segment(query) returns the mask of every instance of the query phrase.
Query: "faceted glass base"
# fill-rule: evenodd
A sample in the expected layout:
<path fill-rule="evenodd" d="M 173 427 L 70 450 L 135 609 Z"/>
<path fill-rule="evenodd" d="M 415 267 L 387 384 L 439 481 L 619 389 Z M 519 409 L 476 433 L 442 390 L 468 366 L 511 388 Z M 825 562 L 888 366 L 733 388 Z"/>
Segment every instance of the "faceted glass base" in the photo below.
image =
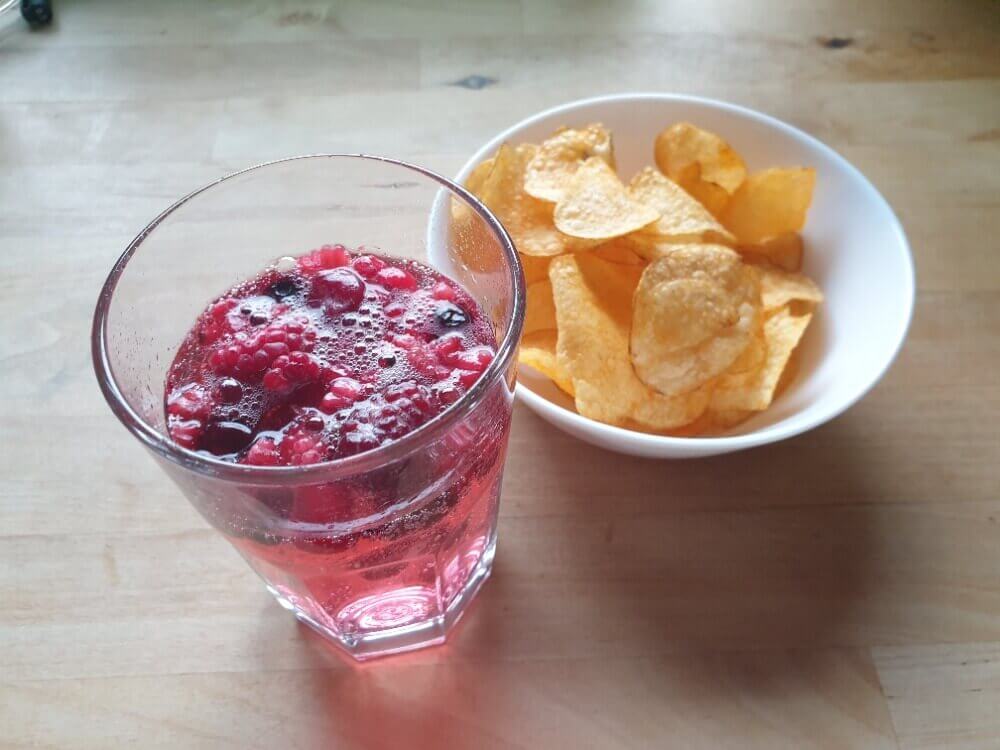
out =
<path fill-rule="evenodd" d="M 442 594 L 433 587 L 416 585 L 387 591 L 353 602 L 335 615 L 335 621 L 339 627 L 335 630 L 322 623 L 269 584 L 268 589 L 282 607 L 292 612 L 298 620 L 309 626 L 325 639 L 358 661 L 404 652 L 444 643 L 451 629 L 459 620 L 491 572 L 495 551 L 496 537 L 494 533 L 481 550 L 466 579 L 463 588 L 452 596 L 443 612 L 438 605 Z"/>

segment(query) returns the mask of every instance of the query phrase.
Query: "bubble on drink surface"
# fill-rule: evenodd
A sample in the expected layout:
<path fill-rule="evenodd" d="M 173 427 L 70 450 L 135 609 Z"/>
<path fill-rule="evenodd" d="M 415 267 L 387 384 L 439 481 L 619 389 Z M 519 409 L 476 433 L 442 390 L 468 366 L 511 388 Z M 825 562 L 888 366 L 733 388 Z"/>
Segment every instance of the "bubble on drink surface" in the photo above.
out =
<path fill-rule="evenodd" d="M 274 269 L 281 273 L 288 273 L 295 270 L 297 264 L 295 258 L 290 256 L 282 256 L 277 259 L 274 264 Z"/>

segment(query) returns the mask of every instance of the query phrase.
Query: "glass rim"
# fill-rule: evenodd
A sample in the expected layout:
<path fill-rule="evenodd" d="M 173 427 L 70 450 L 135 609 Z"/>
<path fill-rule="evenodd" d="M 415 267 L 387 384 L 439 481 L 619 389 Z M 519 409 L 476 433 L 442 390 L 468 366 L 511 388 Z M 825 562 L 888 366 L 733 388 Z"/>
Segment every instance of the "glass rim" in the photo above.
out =
<path fill-rule="evenodd" d="M 318 153 L 287 157 L 257 164 L 225 175 L 185 195 L 159 214 L 136 235 L 116 261 L 102 286 L 95 309 L 91 333 L 91 354 L 97 380 L 106 401 L 118 419 L 146 447 L 183 468 L 219 479 L 256 485 L 274 485 L 327 482 L 362 474 L 398 460 L 413 452 L 419 445 L 437 438 L 480 403 L 492 385 L 503 376 L 515 354 L 523 327 L 526 301 L 525 279 L 518 254 L 508 232 L 490 210 L 461 185 L 429 169 L 398 159 L 362 153 Z M 148 236 L 167 218 L 201 194 L 234 178 L 272 166 L 307 159 L 358 159 L 384 163 L 410 170 L 426 177 L 457 195 L 481 217 L 499 240 L 506 260 L 513 292 L 511 324 L 498 346 L 496 356 L 474 385 L 455 402 L 428 422 L 398 439 L 363 453 L 310 465 L 266 467 L 228 462 L 181 446 L 147 422 L 126 400 L 114 374 L 109 355 L 108 336 L 108 317 L 115 290 L 130 260 Z"/>

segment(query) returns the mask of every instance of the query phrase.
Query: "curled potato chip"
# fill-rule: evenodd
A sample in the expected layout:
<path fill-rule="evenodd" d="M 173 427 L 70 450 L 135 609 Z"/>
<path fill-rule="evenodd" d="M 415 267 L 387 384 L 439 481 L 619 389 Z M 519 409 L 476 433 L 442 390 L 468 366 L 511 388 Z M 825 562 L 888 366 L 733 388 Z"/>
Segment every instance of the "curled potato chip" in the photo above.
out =
<path fill-rule="evenodd" d="M 728 373 L 720 378 L 711 397 L 710 408 L 713 412 L 740 410 L 760 411 L 766 409 L 773 399 L 783 372 L 793 351 L 798 344 L 812 317 L 811 313 L 796 315 L 786 305 L 765 320 L 763 328 L 766 345 L 766 357 L 761 367 L 750 372 Z"/>
<path fill-rule="evenodd" d="M 736 252 L 722 245 L 679 245 L 647 266 L 635 293 L 631 341 L 631 357 L 640 379 L 663 395 L 677 395 L 704 385 L 730 367 L 748 346 L 759 323 L 760 309 L 759 281 L 754 270 L 744 264 Z"/>
<path fill-rule="evenodd" d="M 715 184 L 702 180 L 698 177 L 687 180 L 679 185 L 703 206 L 717 219 L 721 217 L 731 197 L 725 189 Z"/>
<path fill-rule="evenodd" d="M 704 241 L 731 245 L 736 240 L 712 215 L 709 211 L 684 190 L 653 167 L 646 167 L 634 176 L 628 187 L 628 194 L 635 200 L 650 207 L 661 216 L 656 222 L 640 230 L 639 234 L 659 242 L 674 242 L 683 243 Z"/>
<path fill-rule="evenodd" d="M 537 151 L 537 146 L 530 144 L 521 144 L 515 147 L 504 143 L 494 158 L 494 165 L 476 194 L 501 221 L 513 240 L 519 252 L 525 255 L 547 257 L 566 252 L 574 246 L 574 241 L 558 231 L 553 224 L 552 205 L 534 198 L 524 191 L 524 168 Z"/>
<path fill-rule="evenodd" d="M 547 278 L 528 285 L 526 295 L 526 309 L 523 332 L 524 335 L 543 330 L 556 329 L 555 308 L 551 283 Z"/>
<path fill-rule="evenodd" d="M 560 256 L 552 261 L 550 271 L 558 325 L 557 361 L 572 378 L 577 409 L 583 416 L 614 425 L 627 426 L 634 424 L 649 430 L 669 430 L 694 421 L 706 407 L 710 393 L 705 389 L 676 397 L 663 396 L 642 383 L 636 375 L 629 357 L 629 330 L 631 323 L 631 301 L 641 274 L 641 267 L 611 263 L 587 253 Z"/>
<path fill-rule="evenodd" d="M 731 194 L 737 190 L 746 177 L 746 167 L 741 157 L 727 142 L 717 135 L 686 122 L 679 122 L 667 128 L 657 136 L 654 147 L 655 160 L 661 171 L 683 187 L 698 180 L 721 187 L 726 193 Z"/>
<path fill-rule="evenodd" d="M 657 220 L 660 216 L 655 210 L 631 198 L 618 177 L 607 163 L 600 158 L 592 157 L 583 163 L 573 176 L 562 199 L 556 204 L 554 215 L 555 226 L 561 232 L 570 236 L 586 239 L 603 240 L 621 236 L 639 229 Z"/>
<path fill-rule="evenodd" d="M 542 143 L 526 168 L 525 181 L 526 192 L 536 198 L 555 203 L 562 199 L 571 179 L 583 162 L 591 157 L 601 158 L 613 169 L 615 167 L 611 134 L 601 124 L 592 124 L 580 129 L 563 128 Z"/>
<path fill-rule="evenodd" d="M 818 304 L 823 301 L 823 293 L 811 279 L 801 273 L 789 272 L 768 266 L 764 266 L 760 269 L 761 287 L 761 299 L 763 308 L 766 312 L 775 310 L 793 301 L 798 301 L 813 304 Z"/>
<path fill-rule="evenodd" d="M 572 381 L 567 372 L 559 365 L 556 352 L 557 342 L 557 332 L 553 329 L 535 331 L 522 337 L 519 350 L 519 360 L 521 364 L 531 367 L 553 380 L 559 388 L 572 397 L 574 394 Z"/>
<path fill-rule="evenodd" d="M 747 259 L 758 263 L 762 261 L 769 263 L 788 271 L 801 271 L 803 252 L 803 242 L 801 236 L 796 232 L 789 232 L 769 239 L 757 244 L 740 246 L 739 250 Z"/>
<path fill-rule="evenodd" d="M 495 164 L 495 157 L 490 157 L 475 167 L 466 179 L 465 186 L 468 190 L 474 194 L 478 194 L 493 168 Z"/>
<path fill-rule="evenodd" d="M 525 277 L 526 285 L 530 285 L 538 281 L 548 279 L 548 268 L 551 258 L 526 255 L 518 253 L 521 262 Z"/>
<path fill-rule="evenodd" d="M 637 252 L 636 246 L 630 237 L 620 237 L 599 245 L 590 251 L 593 255 L 609 262 L 634 266 L 645 265 L 646 261 L 642 255 Z"/>
<path fill-rule="evenodd" d="M 733 195 L 721 216 L 722 224 L 735 235 L 741 244 L 754 244 L 784 234 L 801 230 L 805 223 L 807 211 L 811 202 L 815 179 L 815 169 L 796 167 L 792 168 L 771 168 L 750 175 Z"/>

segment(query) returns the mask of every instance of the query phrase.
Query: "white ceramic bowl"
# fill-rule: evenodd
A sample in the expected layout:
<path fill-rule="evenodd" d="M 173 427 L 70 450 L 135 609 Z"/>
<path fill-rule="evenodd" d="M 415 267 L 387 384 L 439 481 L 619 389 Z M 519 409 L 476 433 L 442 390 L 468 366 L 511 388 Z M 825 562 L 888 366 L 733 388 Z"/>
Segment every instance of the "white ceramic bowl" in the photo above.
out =
<path fill-rule="evenodd" d="M 546 378 L 528 367 L 521 367 L 517 392 L 525 404 L 549 422 L 584 441 L 616 451 L 644 457 L 671 458 L 701 457 L 754 447 L 800 434 L 837 416 L 861 398 L 884 374 L 903 343 L 911 317 L 914 299 L 914 271 L 908 243 L 900 223 L 883 197 L 857 169 L 823 143 L 786 123 L 743 107 L 691 96 L 664 94 L 626 94 L 575 101 L 537 114 L 498 134 L 473 155 L 455 178 L 461 183 L 475 166 L 495 152 L 502 142 L 540 142 L 558 127 L 600 122 L 612 130 L 619 173 L 626 182 L 638 169 L 653 163 L 654 137 L 669 124 L 683 119 L 720 134 L 744 157 L 750 171 L 770 166 L 803 165 L 817 169 L 815 194 L 803 234 L 806 246 L 803 271 L 819 283 L 826 297 L 799 347 L 799 372 L 792 385 L 767 409 L 724 436 L 704 438 L 669 437 L 640 433 L 596 422 L 576 414 L 571 400 Z"/>

